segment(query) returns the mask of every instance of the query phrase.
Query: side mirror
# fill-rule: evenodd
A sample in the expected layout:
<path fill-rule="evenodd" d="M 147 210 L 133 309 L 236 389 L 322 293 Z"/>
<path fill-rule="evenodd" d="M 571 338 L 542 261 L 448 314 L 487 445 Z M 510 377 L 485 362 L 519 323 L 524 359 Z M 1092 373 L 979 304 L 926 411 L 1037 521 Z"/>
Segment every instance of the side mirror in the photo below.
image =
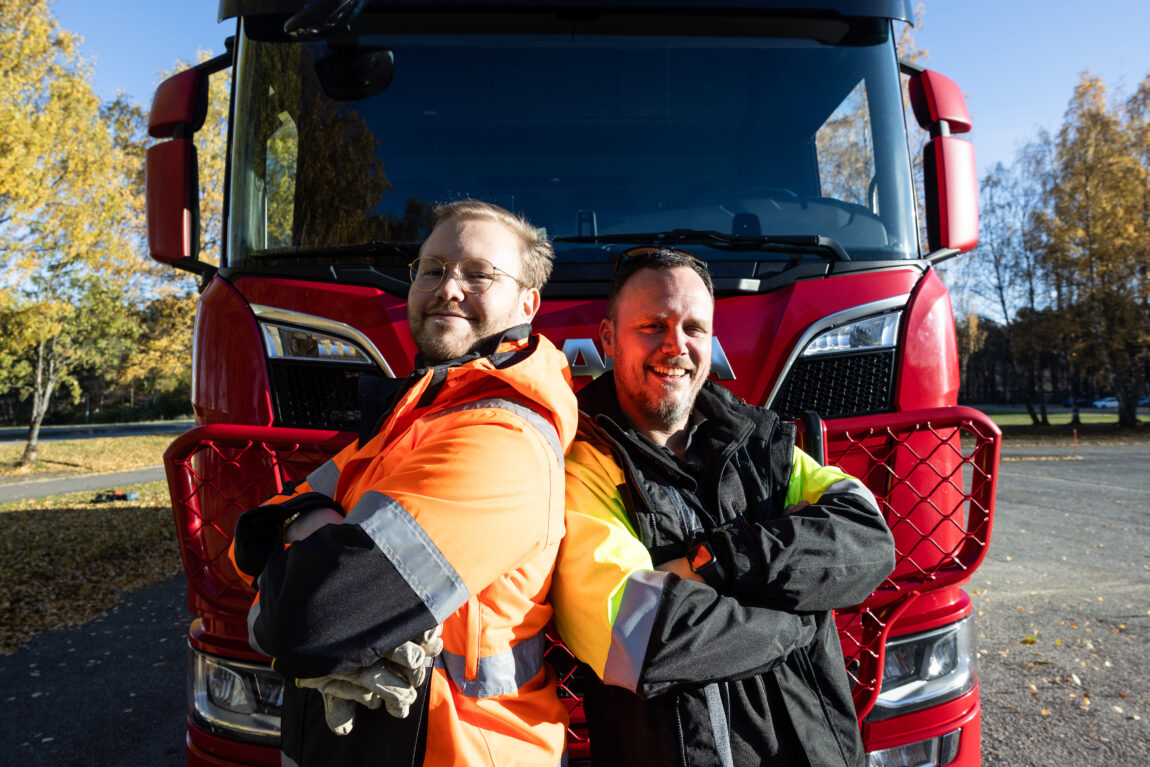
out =
<path fill-rule="evenodd" d="M 932 137 L 924 148 L 924 176 L 928 246 L 932 254 L 951 255 L 972 250 L 978 243 L 978 184 L 973 144 L 952 134 L 969 132 L 972 125 L 965 99 L 956 83 L 943 75 L 903 62 L 900 67 L 909 77 L 909 96 L 916 120 L 921 127 L 929 131 Z"/>
<path fill-rule="evenodd" d="M 148 148 L 145 159 L 145 190 L 147 241 L 151 256 L 159 262 L 190 271 L 205 274 L 215 267 L 198 260 L 199 236 L 199 200 L 197 155 L 192 137 L 204 124 L 207 111 L 209 76 L 231 65 L 232 56 L 230 52 L 169 77 L 156 89 L 149 117 L 148 131 L 151 137 L 169 139 Z"/>

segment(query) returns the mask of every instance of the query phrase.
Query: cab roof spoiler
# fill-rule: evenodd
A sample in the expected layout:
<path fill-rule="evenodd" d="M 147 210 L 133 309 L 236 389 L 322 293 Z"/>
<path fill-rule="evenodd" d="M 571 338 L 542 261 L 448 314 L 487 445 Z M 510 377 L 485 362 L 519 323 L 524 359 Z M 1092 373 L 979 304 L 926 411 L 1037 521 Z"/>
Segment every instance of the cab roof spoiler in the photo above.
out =
<path fill-rule="evenodd" d="M 622 0 L 615 2 L 600 0 L 550 0 L 544 4 L 537 0 L 409 0 L 369 0 L 368 5 L 374 7 L 426 11 L 432 8 L 448 9 L 459 8 L 481 9 L 485 6 L 504 10 L 517 7 L 539 11 L 542 7 L 578 9 L 582 13 L 598 10 L 629 10 L 641 12 L 652 10 L 681 11 L 701 10 L 742 11 L 787 11 L 818 15 L 822 14 L 889 19 L 913 23 L 911 0 L 757 0 Z M 293 16 L 315 0 L 220 0 L 219 21 L 240 16 L 276 15 Z"/>

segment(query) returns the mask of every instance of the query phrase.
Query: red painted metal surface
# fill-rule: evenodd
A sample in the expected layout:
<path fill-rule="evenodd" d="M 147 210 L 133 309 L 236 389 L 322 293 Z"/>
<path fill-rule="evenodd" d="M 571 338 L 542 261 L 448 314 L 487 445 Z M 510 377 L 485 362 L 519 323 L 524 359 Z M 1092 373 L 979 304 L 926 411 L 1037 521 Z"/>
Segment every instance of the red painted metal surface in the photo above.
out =
<path fill-rule="evenodd" d="M 181 138 L 163 142 L 146 149 L 145 163 L 146 227 L 149 252 L 152 258 L 162 263 L 169 263 L 191 257 L 193 250 L 193 208 L 197 204 L 193 197 L 195 193 L 188 182 L 195 167 L 195 148 L 190 140 Z"/>
<path fill-rule="evenodd" d="M 255 426 L 269 426 L 273 418 L 270 397 L 268 376 L 264 359 L 263 345 L 255 319 L 246 302 L 232 286 L 222 279 L 214 277 L 200 298 L 195 329 L 192 380 L 192 402 L 198 424 L 241 424 Z"/>
<path fill-rule="evenodd" d="M 153 138 L 170 138 L 178 125 L 187 125 L 190 133 L 198 130 L 204 119 L 199 103 L 205 75 L 197 68 L 190 68 L 171 76 L 161 83 L 155 92 L 149 115 L 148 132 Z"/>
<path fill-rule="evenodd" d="M 928 204 L 936 211 L 938 226 L 937 232 L 931 232 L 930 243 L 932 250 L 949 249 L 965 252 L 974 248 L 978 241 L 978 183 L 973 144 L 963 139 L 951 136 L 940 136 L 931 140 L 924 149 L 924 162 L 925 174 L 932 183 L 928 183 L 928 197 L 934 197 Z"/>
<path fill-rule="evenodd" d="M 949 132 L 956 134 L 971 131 L 972 123 L 966 101 L 960 87 L 951 79 L 933 70 L 925 70 L 910 78 L 908 85 L 908 92 L 916 120 L 922 128 L 928 129 L 942 122 L 947 123 Z"/>
<path fill-rule="evenodd" d="M 935 271 L 930 269 L 915 287 L 903 324 L 903 337 L 900 344 L 900 361 L 895 382 L 895 410 L 907 411 L 956 405 L 960 381 L 954 319 L 948 290 Z"/>

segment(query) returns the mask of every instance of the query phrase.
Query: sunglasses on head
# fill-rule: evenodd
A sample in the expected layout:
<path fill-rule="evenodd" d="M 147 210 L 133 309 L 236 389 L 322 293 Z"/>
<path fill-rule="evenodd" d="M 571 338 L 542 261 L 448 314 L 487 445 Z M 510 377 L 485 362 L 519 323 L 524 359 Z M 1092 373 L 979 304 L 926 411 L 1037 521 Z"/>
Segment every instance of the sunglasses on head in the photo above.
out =
<path fill-rule="evenodd" d="M 651 246 L 637 246 L 618 253 L 614 269 L 616 273 L 622 269 L 640 265 L 643 261 L 654 258 L 662 252 L 689 259 L 705 269 L 707 264 L 701 259 L 685 251 L 667 247 Z"/>

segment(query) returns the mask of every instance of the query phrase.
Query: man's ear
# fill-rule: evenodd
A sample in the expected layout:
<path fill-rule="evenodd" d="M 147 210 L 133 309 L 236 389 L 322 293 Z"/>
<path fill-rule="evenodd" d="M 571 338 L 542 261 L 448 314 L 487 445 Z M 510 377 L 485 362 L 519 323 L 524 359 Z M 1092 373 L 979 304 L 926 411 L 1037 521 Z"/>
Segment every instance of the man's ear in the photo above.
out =
<path fill-rule="evenodd" d="M 613 325 L 609 319 L 603 319 L 600 324 L 599 331 L 600 339 L 603 350 L 605 356 L 613 356 L 613 346 L 614 342 L 613 333 Z"/>
<path fill-rule="evenodd" d="M 521 312 L 525 318 L 525 322 L 530 323 L 541 306 L 541 295 L 539 290 L 535 288 L 530 288 L 522 291 L 520 298 L 521 304 Z"/>

